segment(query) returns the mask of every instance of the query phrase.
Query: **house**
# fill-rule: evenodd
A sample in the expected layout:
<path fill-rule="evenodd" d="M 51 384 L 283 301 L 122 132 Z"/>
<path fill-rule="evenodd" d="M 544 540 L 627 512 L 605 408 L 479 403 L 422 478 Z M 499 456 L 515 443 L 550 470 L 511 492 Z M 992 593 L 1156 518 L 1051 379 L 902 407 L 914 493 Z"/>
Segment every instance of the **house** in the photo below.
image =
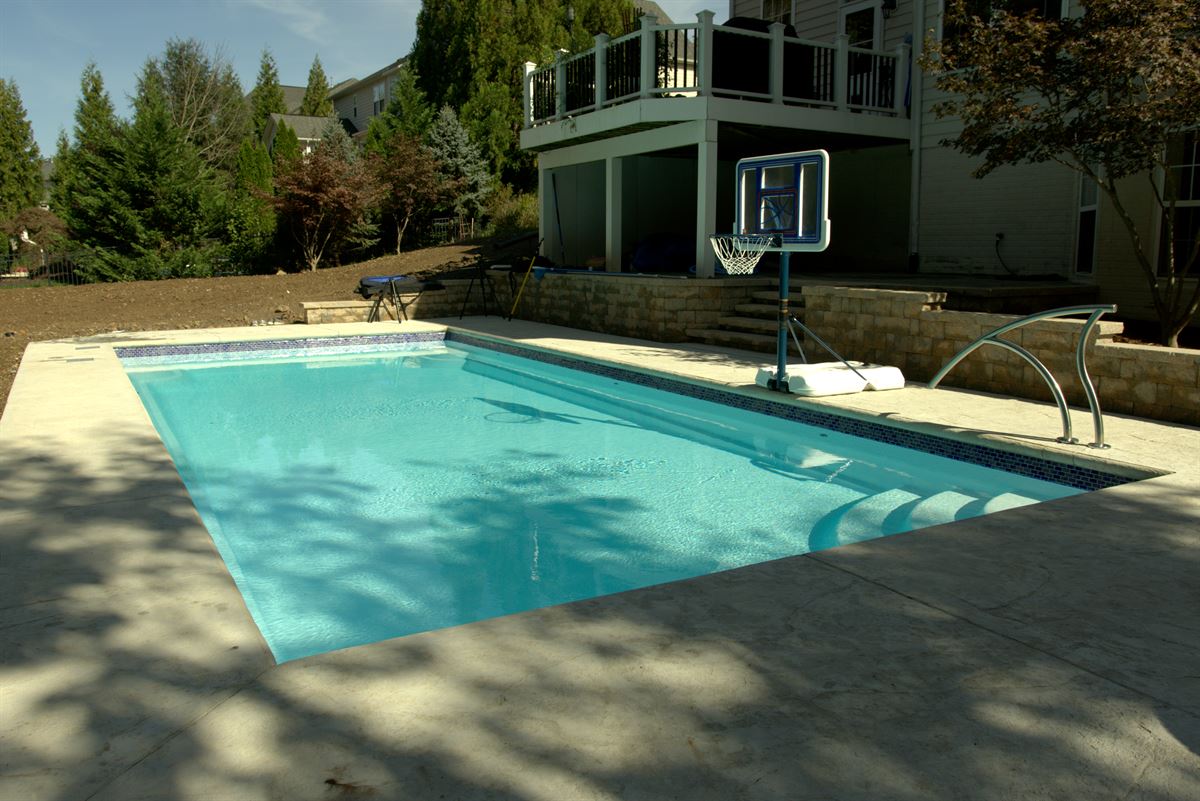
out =
<path fill-rule="evenodd" d="M 269 118 L 263 132 L 263 142 L 269 152 L 273 152 L 275 137 L 283 123 L 295 132 L 300 145 L 300 150 L 304 154 L 311 152 L 323 136 L 325 130 L 329 123 L 329 118 L 304 115 L 272 113 Z"/>
<path fill-rule="evenodd" d="M 1073 171 L 1051 164 L 1003 167 L 983 180 L 972 178 L 973 160 L 941 144 L 956 131 L 956 120 L 935 117 L 932 109 L 938 98 L 934 78 L 915 67 L 926 31 L 942 36 L 943 0 L 730 0 L 720 26 L 711 10 L 699 13 L 695 22 L 667 25 L 651 15 L 641 17 L 641 28 L 622 37 L 597 36 L 595 48 L 545 65 L 527 64 L 522 147 L 537 154 L 544 253 L 572 265 L 602 261 L 610 271 L 622 270 L 634 245 L 651 235 L 670 233 L 692 242 L 698 277 L 713 276 L 715 263 L 707 235 L 732 230 L 734 164 L 743 157 L 820 148 L 832 154 L 832 244 L 826 252 L 792 259 L 799 270 L 1048 276 L 1094 286 L 1099 302 L 1117 302 L 1126 316 L 1155 319 L 1148 291 L 1121 223 L 1102 197 Z M 1147 240 L 1158 242 L 1161 229 L 1147 189 L 1132 208 Z M 1180 166 L 1194 170 L 1199 153 L 1195 135 L 1177 149 Z M 1048 0 L 1055 13 L 1077 11 L 1078 0 Z M 1188 219 L 1193 230 L 1200 226 L 1199 208 Z M 1200 197 L 1188 197 L 1183 205 L 1200 206 Z"/>
<path fill-rule="evenodd" d="M 336 114 L 351 135 L 357 138 L 364 136 L 368 128 L 371 118 L 382 113 L 389 103 L 398 74 L 406 59 L 400 58 L 361 80 L 355 79 L 344 81 L 333 88 L 329 94 Z"/>

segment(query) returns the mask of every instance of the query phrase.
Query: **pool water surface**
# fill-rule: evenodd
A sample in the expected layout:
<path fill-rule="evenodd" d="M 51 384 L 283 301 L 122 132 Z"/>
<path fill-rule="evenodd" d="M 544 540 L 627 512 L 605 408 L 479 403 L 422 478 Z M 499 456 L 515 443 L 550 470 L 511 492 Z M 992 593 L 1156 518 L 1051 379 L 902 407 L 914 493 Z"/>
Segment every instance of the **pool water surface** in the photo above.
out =
<path fill-rule="evenodd" d="M 258 626 L 280 662 L 340 648 L 724 570 L 1076 494 L 1079 489 L 493 351 L 450 342 L 412 350 L 332 356 L 164 364 L 126 367 Z"/>

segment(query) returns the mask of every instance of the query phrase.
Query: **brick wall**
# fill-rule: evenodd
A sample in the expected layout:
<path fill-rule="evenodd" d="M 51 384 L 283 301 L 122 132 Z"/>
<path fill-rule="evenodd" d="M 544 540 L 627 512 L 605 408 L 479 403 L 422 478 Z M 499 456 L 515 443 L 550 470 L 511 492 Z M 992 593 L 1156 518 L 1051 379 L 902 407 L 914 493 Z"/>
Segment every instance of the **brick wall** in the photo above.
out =
<path fill-rule="evenodd" d="M 805 322 L 845 358 L 896 365 L 909 381 L 929 381 L 943 365 L 974 339 L 1018 318 L 1012 316 L 941 310 L 946 293 L 827 287 L 805 287 Z M 1195 425 L 1200 423 L 1200 351 L 1115 343 L 1111 338 L 1122 330 L 1122 323 L 1101 321 L 1092 331 L 1087 351 L 1087 365 L 1103 411 Z M 955 367 L 941 383 L 995 393 L 1051 401 L 1049 389 L 1033 367 L 1017 354 L 995 345 L 983 345 Z M 1075 347 L 1085 319 L 1060 319 L 1035 322 L 1002 337 L 1028 350 L 1046 365 L 1072 405 L 1086 407 L 1086 398 L 1075 370 Z M 829 357 L 813 354 L 820 361 Z"/>

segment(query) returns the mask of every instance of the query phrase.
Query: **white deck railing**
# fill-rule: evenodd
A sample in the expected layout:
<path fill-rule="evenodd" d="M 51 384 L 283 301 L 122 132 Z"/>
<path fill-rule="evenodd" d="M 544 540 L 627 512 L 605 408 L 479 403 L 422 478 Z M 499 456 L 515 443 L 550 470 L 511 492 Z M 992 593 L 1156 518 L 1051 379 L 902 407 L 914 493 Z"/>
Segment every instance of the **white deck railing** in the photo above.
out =
<path fill-rule="evenodd" d="M 910 68 L 908 45 L 900 45 L 893 51 L 879 51 L 849 47 L 847 36 L 837 36 L 832 44 L 784 36 L 785 25 L 774 23 L 767 34 L 713 24 L 713 11 L 697 13 L 698 23 L 659 25 L 655 16 L 642 16 L 640 30 L 614 39 L 599 33 L 592 49 L 571 56 L 562 50 L 553 64 L 541 67 L 529 62 L 525 63 L 523 124 L 526 128 L 636 100 L 688 96 L 721 96 L 770 103 L 875 113 L 899 117 L 907 116 L 907 86 Z"/>

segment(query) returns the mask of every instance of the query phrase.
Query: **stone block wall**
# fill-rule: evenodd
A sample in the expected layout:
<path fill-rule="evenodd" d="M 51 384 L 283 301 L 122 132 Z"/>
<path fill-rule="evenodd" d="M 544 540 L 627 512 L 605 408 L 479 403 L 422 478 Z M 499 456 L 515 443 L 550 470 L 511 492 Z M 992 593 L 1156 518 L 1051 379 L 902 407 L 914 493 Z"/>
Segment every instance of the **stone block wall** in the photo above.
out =
<path fill-rule="evenodd" d="M 715 327 L 720 316 L 731 314 L 736 304 L 746 302 L 753 291 L 769 288 L 772 282 L 762 279 L 700 279 L 596 273 L 546 273 L 539 279 L 529 276 L 514 317 L 528 320 L 663 342 L 686 342 L 688 328 Z M 505 273 L 497 272 L 495 284 L 506 311 L 511 306 L 513 289 L 519 290 L 523 272 L 514 272 L 512 288 Z"/>
<path fill-rule="evenodd" d="M 469 279 L 442 280 L 445 290 L 430 290 L 419 294 L 415 292 L 400 292 L 403 303 L 407 304 L 406 313 L 410 319 L 431 319 L 458 316 L 469 288 L 471 297 L 466 309 L 468 315 L 483 314 L 483 296 L 478 282 L 471 288 Z M 305 314 L 305 322 L 310 324 L 360 322 L 366 322 L 373 301 L 357 300 L 306 302 L 301 304 Z M 508 312 L 508 306 L 492 303 L 489 295 L 489 313 L 494 315 Z M 381 320 L 394 320 L 392 305 L 389 300 L 382 307 Z"/>
<path fill-rule="evenodd" d="M 1018 318 L 1014 316 L 942 310 L 945 293 L 817 286 L 805 288 L 805 323 L 846 358 L 899 366 L 909 381 L 929 381 L 952 357 L 978 337 Z M 1087 348 L 1087 365 L 1103 411 L 1195 425 L 1200 423 L 1200 351 L 1114 343 L 1111 338 L 1122 331 L 1123 324 L 1101 320 L 1093 329 Z M 1041 376 L 1019 354 L 989 343 L 972 352 L 947 375 L 942 384 L 1040 400 L 1051 400 L 1050 392 Z M 1070 404 L 1086 408 L 1086 398 L 1075 368 L 1075 347 L 1086 318 L 1038 321 L 1002 336 L 1033 354 L 1052 372 Z M 809 355 L 820 362 L 829 358 L 811 350 Z"/>

